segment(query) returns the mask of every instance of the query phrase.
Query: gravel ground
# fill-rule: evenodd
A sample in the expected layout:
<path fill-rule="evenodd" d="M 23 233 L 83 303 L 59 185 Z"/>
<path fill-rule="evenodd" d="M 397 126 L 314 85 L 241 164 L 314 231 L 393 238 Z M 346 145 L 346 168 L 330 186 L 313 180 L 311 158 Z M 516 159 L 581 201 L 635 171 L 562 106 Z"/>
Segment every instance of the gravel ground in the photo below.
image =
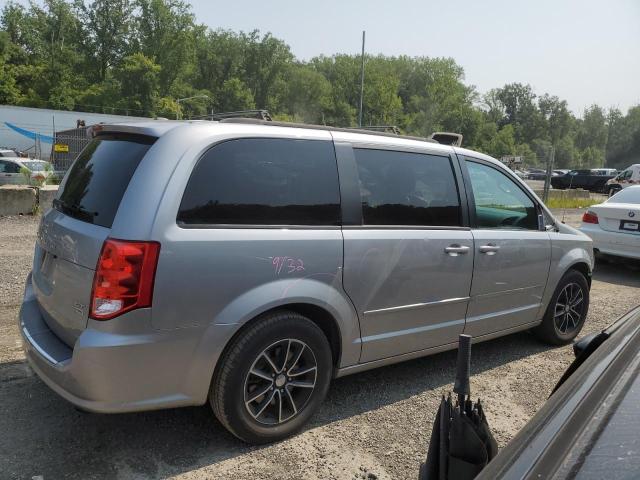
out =
<path fill-rule="evenodd" d="M 393 479 L 416 478 L 419 463 L 425 456 L 433 418 L 441 395 L 451 388 L 455 370 L 455 352 L 449 352 L 335 380 L 322 408 L 304 432 L 293 438 L 270 446 L 250 447 L 239 442 L 219 425 L 207 407 L 180 409 L 134 414 L 102 415 L 81 413 L 48 389 L 25 365 L 15 321 L 26 275 L 30 269 L 37 219 L 29 217 L 4 217 L 0 222 L 0 478 L 30 479 L 38 475 L 45 479 L 74 478 L 80 479 L 113 478 L 247 479 L 252 478 L 295 479 Z M 572 358 L 571 347 L 553 348 L 540 344 L 529 333 L 519 333 L 473 347 L 471 391 L 484 399 L 490 424 L 501 446 L 505 445 L 539 408 Z M 601 329 L 640 301 L 640 275 L 637 265 L 599 263 L 594 274 L 590 311 L 583 334 Z M 569 225 L 578 222 L 582 211 L 569 210 L 564 219 Z"/>

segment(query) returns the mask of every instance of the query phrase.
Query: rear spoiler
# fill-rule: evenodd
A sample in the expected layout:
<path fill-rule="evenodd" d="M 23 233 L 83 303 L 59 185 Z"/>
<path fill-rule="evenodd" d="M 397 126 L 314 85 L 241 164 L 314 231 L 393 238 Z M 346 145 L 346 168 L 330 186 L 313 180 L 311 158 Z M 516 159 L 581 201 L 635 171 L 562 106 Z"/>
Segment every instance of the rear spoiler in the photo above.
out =
<path fill-rule="evenodd" d="M 126 134 L 156 138 L 159 137 L 162 133 L 169 129 L 156 128 L 145 125 L 136 126 L 132 125 L 112 124 L 106 124 L 100 123 L 88 127 L 86 133 L 89 138 L 95 138 L 96 136 L 110 134 Z M 159 122 L 159 127 L 161 127 L 161 122 Z"/>

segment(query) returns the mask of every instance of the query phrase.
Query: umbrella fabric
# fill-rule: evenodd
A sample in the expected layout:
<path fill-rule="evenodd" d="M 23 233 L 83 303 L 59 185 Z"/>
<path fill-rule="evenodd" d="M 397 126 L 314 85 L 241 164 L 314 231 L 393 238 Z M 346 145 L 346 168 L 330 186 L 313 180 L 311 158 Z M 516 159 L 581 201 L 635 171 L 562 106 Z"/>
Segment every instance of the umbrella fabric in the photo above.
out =
<path fill-rule="evenodd" d="M 451 416 L 451 402 L 450 397 L 446 401 L 444 395 L 435 418 L 427 456 L 427 462 L 421 465 L 419 477 L 420 480 L 446 480 L 446 468 L 448 460 L 448 451 L 449 423 Z"/>
<path fill-rule="evenodd" d="M 426 462 L 420 466 L 419 480 L 460 480 L 473 479 L 498 452 L 498 446 L 490 430 L 480 402 L 473 404 L 469 401 L 465 402 L 463 413 L 458 406 L 453 407 L 450 396 L 447 400 L 443 397 L 435 419 Z"/>
<path fill-rule="evenodd" d="M 449 438 L 449 448 L 448 479 L 473 479 L 497 453 L 497 444 L 490 431 L 485 417 L 479 403 L 471 414 L 463 413 L 457 408 L 453 408 Z"/>

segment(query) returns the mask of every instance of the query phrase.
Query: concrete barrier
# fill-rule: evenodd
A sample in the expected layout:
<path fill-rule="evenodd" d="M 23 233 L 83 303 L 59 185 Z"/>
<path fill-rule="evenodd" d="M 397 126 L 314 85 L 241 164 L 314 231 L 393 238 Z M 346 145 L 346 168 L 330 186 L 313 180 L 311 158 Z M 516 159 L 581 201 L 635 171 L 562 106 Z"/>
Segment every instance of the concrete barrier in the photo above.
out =
<path fill-rule="evenodd" d="M 46 185 L 38 189 L 38 204 L 40 213 L 44 214 L 47 210 L 51 208 L 53 200 L 56 196 L 58 191 L 58 185 Z"/>
<path fill-rule="evenodd" d="M 569 189 L 565 190 L 549 189 L 549 199 L 590 199 L 591 192 L 583 189 Z M 537 189 L 533 191 L 541 198 L 543 197 L 543 190 L 537 190 Z"/>
<path fill-rule="evenodd" d="M 29 186 L 11 185 L 0 186 L 0 215 L 33 214 L 36 209 L 37 201 L 37 193 L 35 189 Z"/>

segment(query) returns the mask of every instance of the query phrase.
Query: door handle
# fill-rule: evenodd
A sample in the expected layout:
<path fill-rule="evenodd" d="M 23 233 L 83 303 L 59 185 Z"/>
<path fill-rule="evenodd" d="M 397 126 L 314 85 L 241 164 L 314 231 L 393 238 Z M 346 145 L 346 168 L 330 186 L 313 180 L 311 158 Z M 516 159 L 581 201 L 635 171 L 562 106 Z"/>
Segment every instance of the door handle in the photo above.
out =
<path fill-rule="evenodd" d="M 480 253 L 483 253 L 489 255 L 494 255 L 499 251 L 500 247 L 496 245 L 492 244 L 486 244 L 488 245 L 484 245 L 479 248 Z"/>
<path fill-rule="evenodd" d="M 444 249 L 445 253 L 451 256 L 456 256 L 460 254 L 465 254 L 469 252 L 470 248 L 470 247 L 466 246 L 462 246 L 458 244 L 454 244 L 449 246 Z"/>

